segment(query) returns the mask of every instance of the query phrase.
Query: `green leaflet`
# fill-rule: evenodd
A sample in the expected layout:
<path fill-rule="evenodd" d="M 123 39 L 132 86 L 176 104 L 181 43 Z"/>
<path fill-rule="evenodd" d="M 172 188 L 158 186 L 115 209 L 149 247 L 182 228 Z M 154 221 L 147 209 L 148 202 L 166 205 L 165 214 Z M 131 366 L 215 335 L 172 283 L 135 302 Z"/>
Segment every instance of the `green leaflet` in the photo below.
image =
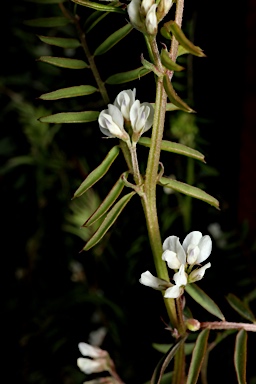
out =
<path fill-rule="evenodd" d="M 175 21 L 170 21 L 164 24 L 168 31 L 172 32 L 175 37 L 180 44 L 190 53 L 199 57 L 203 57 L 207 56 L 205 55 L 200 47 L 194 45 L 185 35 L 179 26 Z"/>
<path fill-rule="evenodd" d="M 125 10 L 121 9 L 121 8 L 110 5 L 100 4 L 102 3 L 97 3 L 86 0 L 72 0 L 73 2 L 82 6 L 85 6 L 99 11 L 108 12 L 113 12 L 125 14 Z"/>
<path fill-rule="evenodd" d="M 200 288 L 194 283 L 186 285 L 185 290 L 194 300 L 206 310 L 223 321 L 225 321 L 225 318 L 221 311 L 215 302 Z"/>
<path fill-rule="evenodd" d="M 105 53 L 109 50 L 114 46 L 129 33 L 130 33 L 133 28 L 132 25 L 127 23 L 127 24 L 112 34 L 101 44 L 96 49 L 94 53 L 94 56 L 101 55 Z"/>
<path fill-rule="evenodd" d="M 86 244 L 83 249 L 84 250 L 88 250 L 97 244 L 102 238 L 109 229 L 114 223 L 124 208 L 128 203 L 130 200 L 136 193 L 137 192 L 133 191 L 128 194 L 122 197 L 114 206 L 108 213 L 98 229 L 88 242 Z"/>
<path fill-rule="evenodd" d="M 205 162 L 204 157 L 205 156 L 198 151 L 179 143 L 162 140 L 161 145 L 161 150 L 165 151 L 179 154 L 199 160 L 203 162 Z M 151 143 L 151 139 L 146 137 L 141 137 L 138 142 L 138 144 L 148 147 L 150 147 Z"/>
<path fill-rule="evenodd" d="M 238 312 L 241 316 L 250 321 L 254 323 L 256 323 L 256 320 L 254 315 L 247 305 L 243 303 L 240 299 L 233 294 L 228 294 L 226 298 L 229 303 L 234 310 Z"/>
<path fill-rule="evenodd" d="M 68 0 L 26 0 L 24 1 L 31 2 L 39 4 L 54 4 L 66 2 Z"/>
<path fill-rule="evenodd" d="M 171 179 L 165 177 L 161 177 L 158 183 L 159 184 L 168 188 L 170 188 L 176 191 L 203 201 L 213 206 L 218 209 L 219 209 L 219 204 L 218 200 L 213 197 L 202 190 L 198 188 L 179 181 Z"/>
<path fill-rule="evenodd" d="M 143 67 L 136 68 L 136 69 L 125 72 L 118 73 L 111 76 L 105 81 L 108 84 L 120 84 L 135 80 L 151 72 L 149 71 L 151 70 L 146 69 L 142 66 Z"/>
<path fill-rule="evenodd" d="M 42 56 L 37 60 L 39 61 L 47 63 L 56 66 L 71 69 L 80 69 L 89 68 L 89 65 L 85 62 L 82 60 L 66 58 L 60 57 Z"/>
<path fill-rule="evenodd" d="M 43 117 L 42 117 L 38 120 L 43 123 L 85 123 L 97 120 L 98 116 L 99 116 L 99 112 L 95 111 L 84 111 L 82 112 L 67 112 L 59 113 Z"/>
<path fill-rule="evenodd" d="M 247 352 L 247 333 L 245 330 L 241 329 L 238 333 L 236 339 L 234 357 L 234 361 L 237 378 L 239 384 L 246 384 L 246 372 Z"/>
<path fill-rule="evenodd" d="M 74 49 L 80 46 L 81 45 L 79 41 L 76 39 L 71 38 L 53 37 L 49 36 L 51 37 L 46 36 L 38 35 L 38 38 L 43 42 L 47 44 L 56 46 L 67 49 Z"/>
<path fill-rule="evenodd" d="M 99 22 L 109 14 L 108 12 L 94 11 L 86 20 L 84 26 L 86 34 L 87 33 L 93 29 Z"/>
<path fill-rule="evenodd" d="M 114 146 L 109 152 L 101 164 L 95 169 L 91 172 L 79 187 L 74 194 L 73 198 L 79 197 L 80 196 L 84 193 L 91 187 L 106 174 L 109 168 L 112 164 L 118 155 L 120 150 L 118 146 Z"/>
<path fill-rule="evenodd" d="M 196 112 L 191 108 L 178 96 L 173 87 L 171 83 L 168 75 L 164 75 L 163 80 L 163 84 L 166 92 L 171 102 L 175 105 L 180 109 L 186 112 L 193 113 L 191 112 Z"/>
<path fill-rule="evenodd" d="M 161 52 L 161 61 L 165 68 L 166 68 L 172 71 L 180 71 L 184 70 L 184 67 L 181 66 L 172 60 L 171 59 L 167 50 L 166 49 L 162 49 Z"/>
<path fill-rule="evenodd" d="M 186 384 L 196 384 L 206 352 L 208 339 L 209 335 L 209 329 L 204 329 L 199 335 L 196 341 L 196 343 L 193 351 L 187 379 Z"/>
<path fill-rule="evenodd" d="M 70 20 L 64 17 L 50 17 L 48 18 L 42 18 L 27 20 L 24 21 L 24 24 L 28 26 L 35 27 L 51 27 L 49 28 L 55 27 L 59 27 L 64 26 L 70 23 Z"/>
<path fill-rule="evenodd" d="M 177 351 L 185 341 L 189 335 L 185 335 L 177 340 L 166 353 L 160 360 L 155 369 L 152 378 L 150 382 L 150 384 L 160 384 L 164 373 L 167 367 L 175 355 Z"/>
<path fill-rule="evenodd" d="M 98 91 L 98 89 L 93 86 L 87 85 L 81 85 L 79 86 L 75 86 L 61 89 L 47 93 L 41 95 L 39 98 L 43 100 L 56 100 L 64 98 L 68 98 L 88 95 Z"/>
<path fill-rule="evenodd" d="M 127 178 L 128 172 L 124 172 L 126 173 L 122 174 L 111 190 L 103 201 L 97 209 L 88 219 L 83 225 L 83 227 L 87 227 L 91 225 L 106 213 L 115 202 L 124 188 L 124 184 L 122 176 L 125 175 Z"/>

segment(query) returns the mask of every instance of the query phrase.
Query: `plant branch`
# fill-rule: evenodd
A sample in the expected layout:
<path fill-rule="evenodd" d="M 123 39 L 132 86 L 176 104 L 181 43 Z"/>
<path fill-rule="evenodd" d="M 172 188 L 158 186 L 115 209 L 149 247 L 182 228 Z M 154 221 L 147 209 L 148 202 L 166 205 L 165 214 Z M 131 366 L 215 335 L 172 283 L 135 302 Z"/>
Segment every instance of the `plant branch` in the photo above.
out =
<path fill-rule="evenodd" d="M 72 16 L 67 10 L 64 6 L 63 3 L 59 3 L 59 6 L 61 10 L 65 17 L 69 18 L 74 24 L 76 28 L 82 47 L 84 51 L 95 80 L 97 84 L 100 93 L 105 104 L 107 105 L 110 101 L 105 85 L 101 78 L 97 67 L 95 63 L 94 57 L 91 53 L 88 46 L 85 33 L 84 32 L 81 27 L 80 23 L 80 19 L 78 15 Z"/>
<path fill-rule="evenodd" d="M 252 332 L 256 332 L 256 324 L 245 323 L 229 322 L 225 321 L 222 321 L 218 322 L 203 322 L 200 324 L 200 328 L 203 329 L 207 328 L 210 329 L 215 330 L 232 329 L 237 330 L 244 329 L 244 330 Z"/>

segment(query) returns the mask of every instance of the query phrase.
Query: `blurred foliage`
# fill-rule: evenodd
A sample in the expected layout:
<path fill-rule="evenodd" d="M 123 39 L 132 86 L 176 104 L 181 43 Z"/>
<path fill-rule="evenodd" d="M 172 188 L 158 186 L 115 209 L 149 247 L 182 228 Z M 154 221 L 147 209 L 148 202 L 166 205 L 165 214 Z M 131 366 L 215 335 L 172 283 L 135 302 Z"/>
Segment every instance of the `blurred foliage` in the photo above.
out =
<path fill-rule="evenodd" d="M 110 169 L 113 177 L 108 175 L 83 197 L 70 202 L 74 192 L 86 175 L 102 161 L 113 143 L 102 139 L 96 123 L 84 125 L 51 125 L 38 122 L 39 117 L 66 110 L 79 111 L 86 105 L 100 108 L 94 95 L 50 103 L 38 99 L 40 94 L 56 89 L 82 83 L 80 74 L 35 61 L 41 55 L 58 55 L 61 49 L 41 43 L 36 35 L 46 33 L 43 29 L 34 29 L 23 24 L 23 20 L 60 15 L 58 6 L 38 5 L 17 1 L 6 3 L 5 13 L 10 14 L 2 27 L 6 37 L 3 42 L 3 71 L 0 77 L 1 102 L 0 173 L 0 189 L 2 248 L 3 335 L 4 357 L 2 376 L 8 378 L 8 382 L 59 384 L 81 383 L 86 379 L 76 366 L 76 360 L 79 355 L 77 344 L 81 341 L 88 341 L 91 333 L 104 325 L 108 331 L 102 345 L 115 361 L 119 373 L 126 383 L 138 384 L 148 380 L 161 353 L 153 349 L 152 342 L 166 344 L 171 343 L 171 335 L 165 329 L 165 314 L 157 292 L 146 292 L 138 281 L 141 272 L 154 268 L 139 199 L 134 199 L 105 239 L 94 249 L 86 253 L 79 253 L 88 237 L 88 229 L 80 228 L 110 189 L 123 170 L 123 164 L 117 163 Z M 200 202 L 175 194 L 166 194 L 159 189 L 158 200 L 163 239 L 172 233 L 184 238 L 184 232 L 193 228 L 212 235 L 215 242 L 212 258 L 212 268 L 202 285 L 204 290 L 215 299 L 228 317 L 235 315 L 222 297 L 231 291 L 240 294 L 255 307 L 255 274 L 249 272 L 248 259 L 242 257 L 247 235 L 246 227 L 238 230 L 225 208 L 229 201 L 222 202 L 224 215 Z M 166 137 L 192 146 L 211 155 L 208 164 L 200 164 L 192 160 L 164 153 L 165 173 L 207 190 L 218 198 L 221 193 L 219 157 L 210 146 L 213 116 L 189 115 L 179 112 L 172 115 L 166 129 Z M 127 40 L 127 46 L 119 47 L 106 54 L 106 61 L 99 63 L 99 69 L 106 77 L 120 70 L 127 70 L 139 62 L 141 44 L 134 44 L 134 39 L 144 41 L 134 30 Z M 224 372 L 226 382 L 234 382 L 232 362 L 228 347 L 222 344 L 211 359 L 219 362 L 219 370 Z M 137 86 L 139 97 L 152 101 L 152 79 L 144 78 L 128 87 Z M 112 33 L 120 21 L 118 15 L 113 14 L 102 20 L 101 29 Z M 102 42 L 102 34 L 89 32 L 92 51 Z M 75 37 L 75 30 L 70 25 L 59 30 L 68 37 Z M 210 358 L 209 384 L 215 382 L 215 374 Z M 187 88 L 186 78 L 175 79 L 185 93 Z M 84 22 L 91 11 L 83 8 L 78 10 Z M 113 85 L 109 89 L 112 100 L 121 88 Z M 196 306 L 193 315 L 198 319 L 206 317 Z M 129 44 L 134 52 L 127 61 L 126 51 Z M 147 149 L 140 148 L 142 167 Z M 194 103 L 201 110 L 200 98 L 196 93 Z M 74 50 L 65 50 L 67 57 L 73 57 Z M 194 17 L 189 9 L 186 20 Z M 253 372 L 252 364 L 249 360 L 249 372 Z M 209 128 L 207 132 L 202 129 L 203 125 Z"/>

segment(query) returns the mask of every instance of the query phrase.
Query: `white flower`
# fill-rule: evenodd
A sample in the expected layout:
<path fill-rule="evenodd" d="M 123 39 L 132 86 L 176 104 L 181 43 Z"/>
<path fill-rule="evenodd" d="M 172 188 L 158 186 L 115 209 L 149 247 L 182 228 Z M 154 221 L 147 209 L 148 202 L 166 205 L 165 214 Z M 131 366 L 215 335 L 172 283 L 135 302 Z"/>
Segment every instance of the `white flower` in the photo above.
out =
<path fill-rule="evenodd" d="M 112 138 L 116 137 L 122 140 L 127 141 L 129 140 L 129 136 L 128 134 L 124 129 L 124 120 L 123 116 L 121 112 L 115 105 L 109 104 L 107 109 L 103 110 L 100 114 L 98 120 L 100 129 L 103 134 L 107 136 Z"/>
<path fill-rule="evenodd" d="M 141 105 L 139 100 L 136 100 L 133 104 L 130 110 L 130 116 L 131 124 L 133 131 L 135 134 L 135 140 L 132 141 L 138 141 L 138 138 L 145 132 L 150 129 L 153 123 L 154 110 L 151 104 L 149 103 L 142 103 Z"/>
<path fill-rule="evenodd" d="M 164 296 L 166 298 L 177 298 L 183 294 L 184 290 L 184 286 L 186 286 L 187 282 L 187 275 L 185 272 L 184 268 L 185 268 L 184 264 L 182 264 L 178 272 L 174 274 L 173 279 L 175 283 L 176 284 L 171 287 L 166 289 Z"/>
<path fill-rule="evenodd" d="M 205 272 L 205 270 L 211 267 L 211 263 L 209 262 L 202 267 L 194 270 L 189 274 L 189 283 L 193 283 L 193 282 L 201 280 L 204 276 Z"/>
<path fill-rule="evenodd" d="M 160 279 L 154 276 L 148 271 L 145 272 L 141 274 L 141 278 L 139 280 L 140 283 L 144 285 L 152 288 L 157 290 L 161 290 L 165 289 L 170 286 L 170 283 L 162 279 Z"/>
<path fill-rule="evenodd" d="M 130 121 L 130 110 L 132 106 L 135 101 L 136 90 L 135 88 L 132 90 L 125 90 L 120 92 L 116 98 L 114 102 L 114 105 L 119 108 L 125 120 Z"/>
<path fill-rule="evenodd" d="M 145 24 L 146 22 L 146 27 L 148 34 L 152 35 L 156 35 L 158 27 L 158 24 L 156 12 L 157 5 L 155 4 L 153 4 L 150 8 L 148 12 L 147 11 L 146 19 Z"/>
<path fill-rule="evenodd" d="M 105 351 L 99 348 L 83 342 L 79 342 L 78 347 L 80 352 L 83 356 L 87 356 L 93 358 L 99 358 L 104 357 L 108 355 L 107 351 Z"/>
<path fill-rule="evenodd" d="M 189 233 L 184 240 L 182 245 L 187 255 L 187 260 L 188 264 L 199 264 L 206 260 L 209 256 L 211 252 L 212 248 L 212 243 L 211 239 L 209 235 L 202 236 L 202 233 L 198 231 L 194 231 L 190 233 Z"/>
<path fill-rule="evenodd" d="M 166 261 L 169 268 L 174 269 L 179 269 L 181 265 L 186 263 L 186 255 L 184 250 L 180 243 L 179 238 L 176 236 L 170 236 L 164 241 L 163 246 L 163 250 L 162 259 Z"/>
<path fill-rule="evenodd" d="M 81 358 L 81 357 L 77 359 L 77 364 L 81 371 L 85 373 L 86 374 L 90 374 L 104 371 L 108 370 L 107 364 L 106 363 L 106 359 L 100 359 L 94 360 L 87 358 Z"/>
<path fill-rule="evenodd" d="M 143 19 L 140 12 L 141 4 L 141 0 L 132 0 L 128 6 L 127 5 L 127 10 L 131 24 L 133 25 L 133 27 L 141 31 L 145 30 L 144 29 L 144 24 Z"/>
<path fill-rule="evenodd" d="M 127 7 L 129 18 L 131 23 L 134 27 L 142 32 L 147 32 L 148 34 L 155 35 L 157 32 L 158 21 L 157 20 L 156 11 L 157 5 L 154 0 L 132 0 Z"/>

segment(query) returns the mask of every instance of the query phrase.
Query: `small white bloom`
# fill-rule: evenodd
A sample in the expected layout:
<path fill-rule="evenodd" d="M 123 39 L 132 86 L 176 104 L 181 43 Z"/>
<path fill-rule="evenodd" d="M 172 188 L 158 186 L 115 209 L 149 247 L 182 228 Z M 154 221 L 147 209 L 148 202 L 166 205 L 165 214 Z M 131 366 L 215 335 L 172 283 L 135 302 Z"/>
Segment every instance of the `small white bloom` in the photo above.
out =
<path fill-rule="evenodd" d="M 127 132 L 125 131 L 123 126 L 124 124 L 124 120 L 123 116 L 121 112 L 115 105 L 109 104 L 107 109 L 103 110 L 100 114 L 98 120 L 100 129 L 103 134 L 107 136 L 112 138 L 116 137 L 125 141 L 129 140 L 129 136 Z"/>
<path fill-rule="evenodd" d="M 90 374 L 104 371 L 108 370 L 107 364 L 106 363 L 106 359 L 100 359 L 94 360 L 87 358 L 81 358 L 81 357 L 77 359 L 77 364 L 81 371 L 85 373 L 86 374 Z"/>
<path fill-rule="evenodd" d="M 162 259 L 166 261 L 169 268 L 174 269 L 179 269 L 181 265 L 186 263 L 186 255 L 184 250 L 177 236 L 171 236 L 167 238 L 166 239 L 163 244 L 163 250 L 164 252 L 162 256 Z"/>
<path fill-rule="evenodd" d="M 125 90 L 120 92 L 117 96 L 114 102 L 114 105 L 119 108 L 125 120 L 130 121 L 130 110 L 132 106 L 135 101 L 136 90 L 135 88 L 132 90 Z"/>
<path fill-rule="evenodd" d="M 202 233 L 198 231 L 194 231 L 190 233 L 189 233 L 184 240 L 182 245 L 187 255 L 187 260 L 188 264 L 199 264 L 206 260 L 209 256 L 211 252 L 212 248 L 212 243 L 211 239 L 209 235 L 202 236 Z"/>
<path fill-rule="evenodd" d="M 130 111 L 130 118 L 133 131 L 138 134 L 141 135 L 145 132 L 150 129 L 153 123 L 154 110 L 151 104 L 149 103 L 142 103 L 141 105 L 139 100 L 136 100 L 133 104 Z"/>
<path fill-rule="evenodd" d="M 152 35 L 156 35 L 158 27 L 158 24 L 156 12 L 157 5 L 155 4 L 153 4 L 147 13 L 145 23 L 146 23 L 146 27 L 148 34 Z"/>
<path fill-rule="evenodd" d="M 208 263 L 202 267 L 194 270 L 190 273 L 188 279 L 190 284 L 191 283 L 201 280 L 204 276 L 205 274 L 205 270 L 211 267 L 211 263 L 210 262 Z"/>
<path fill-rule="evenodd" d="M 183 294 L 184 290 L 184 286 L 186 286 L 187 282 L 187 275 L 185 272 L 185 268 L 184 264 L 182 264 L 178 272 L 174 274 L 173 279 L 175 283 L 176 284 L 166 290 L 164 296 L 166 298 L 177 298 Z"/>
<path fill-rule="evenodd" d="M 82 342 L 81 341 L 78 345 L 79 350 L 80 352 L 83 356 L 87 356 L 93 358 L 100 358 L 104 356 L 104 357 L 108 355 L 107 351 L 105 351 L 95 346 Z"/>
<path fill-rule="evenodd" d="M 152 288 L 158 290 L 163 290 L 170 286 L 170 283 L 162 279 L 158 278 L 154 276 L 148 271 L 145 272 L 141 274 L 141 278 L 139 280 L 140 283 L 144 285 Z"/>
<path fill-rule="evenodd" d="M 145 30 L 144 29 L 144 23 L 140 12 L 141 4 L 141 0 L 132 0 L 128 6 L 127 5 L 127 10 L 131 24 L 137 29 L 141 31 Z"/>

